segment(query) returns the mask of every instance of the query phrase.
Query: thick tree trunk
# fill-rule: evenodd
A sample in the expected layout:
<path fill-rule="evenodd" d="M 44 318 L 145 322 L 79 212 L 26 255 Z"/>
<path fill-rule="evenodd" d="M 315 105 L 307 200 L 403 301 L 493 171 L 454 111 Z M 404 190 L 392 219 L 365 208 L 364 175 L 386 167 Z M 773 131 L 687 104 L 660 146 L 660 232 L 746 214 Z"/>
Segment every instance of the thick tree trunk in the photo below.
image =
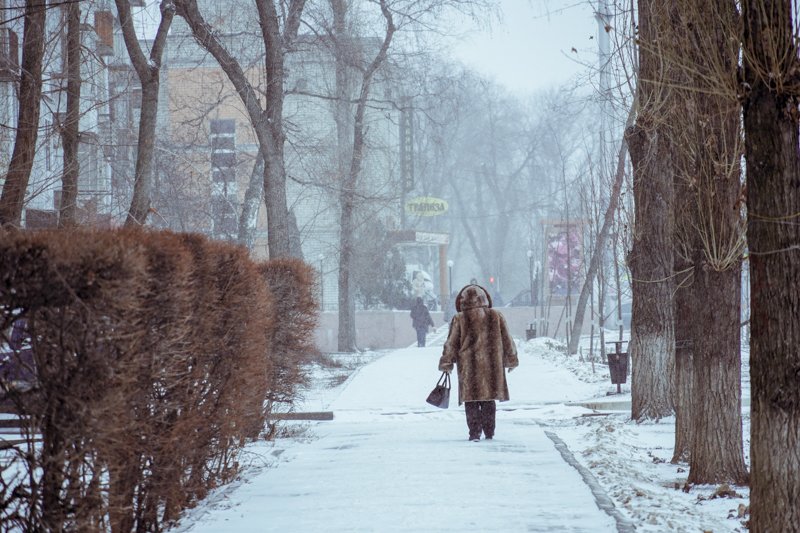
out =
<path fill-rule="evenodd" d="M 676 339 L 675 364 L 675 387 L 673 400 L 676 420 L 673 456 L 672 455 L 671 463 L 688 462 L 691 448 L 693 429 L 692 395 L 693 377 L 693 354 L 689 339 Z M 676 325 L 676 335 L 685 333 L 686 324 Z M 676 302 L 676 313 L 686 306 Z M 685 300 L 686 296 L 676 295 L 676 300 Z"/>
<path fill-rule="evenodd" d="M 694 381 L 693 372 L 693 345 L 694 335 L 692 324 L 695 319 L 694 312 L 697 305 L 703 303 L 697 301 L 693 280 L 693 250 L 698 246 L 699 236 L 697 230 L 698 211 L 689 176 L 694 174 L 688 170 L 691 165 L 691 155 L 680 147 L 675 156 L 674 195 L 674 255 L 673 260 L 676 289 L 674 298 L 675 330 L 675 372 L 674 379 L 675 439 L 672 463 L 688 462 L 692 444 L 693 424 L 692 389 Z M 689 137 L 685 132 L 693 130 L 693 125 L 684 120 L 677 120 L 672 130 L 676 143 L 681 147 L 680 136 Z M 695 116 L 693 93 L 689 93 L 680 105 L 677 117 L 688 117 Z M 672 40 L 677 47 L 684 46 L 688 41 L 681 33 L 681 38 Z M 682 85 L 688 85 L 687 77 L 681 76 Z M 691 141 L 682 146 L 692 146 Z"/>
<path fill-rule="evenodd" d="M 666 131 L 667 118 L 673 104 L 674 93 L 660 81 L 669 75 L 657 53 L 657 46 L 663 35 L 663 22 L 669 18 L 668 7 L 657 0 L 639 0 L 639 68 L 637 86 L 637 96 L 640 107 L 635 125 L 626 132 L 633 170 L 633 189 L 635 205 L 633 245 L 629 258 L 632 280 L 632 322 L 629 349 L 632 365 L 632 416 L 633 420 L 656 419 L 673 415 L 672 401 L 674 364 L 673 253 L 673 185 L 672 146 Z"/>
<path fill-rule="evenodd" d="M 741 265 L 743 230 L 740 212 L 736 206 L 740 188 L 740 120 L 739 105 L 733 94 L 698 92 L 688 98 L 698 101 L 692 122 L 686 125 L 691 139 L 690 150 L 694 159 L 690 179 L 694 186 L 694 211 L 693 289 L 694 298 L 693 321 L 693 430 L 688 482 L 703 484 L 727 482 L 746 483 L 747 475 L 743 454 L 741 406 L 741 347 L 740 343 Z M 710 78 L 715 74 L 726 80 L 735 80 L 739 50 L 722 28 L 735 27 L 736 7 L 732 0 L 717 0 L 700 4 L 690 3 L 690 8 L 682 11 L 689 20 L 687 26 L 690 43 L 703 43 L 683 55 L 693 59 L 695 67 L 690 71 L 700 73 L 691 83 L 702 89 L 702 77 Z"/>
<path fill-rule="evenodd" d="M 693 385 L 692 390 L 693 422 L 692 443 L 689 462 L 690 466 L 689 483 L 706 484 L 729 482 L 742 484 L 748 482 L 743 453 L 741 406 L 740 309 L 741 282 L 739 265 L 720 271 L 708 267 L 707 258 L 699 252 L 695 262 L 694 288 L 698 300 L 703 299 L 704 303 L 695 307 L 693 315 Z"/>
<path fill-rule="evenodd" d="M 673 461 L 688 459 L 690 466 L 689 482 L 693 483 L 744 482 L 747 476 L 744 464 L 741 429 L 740 341 L 740 262 L 743 234 L 740 213 L 736 206 L 740 185 L 739 112 L 735 92 L 738 45 L 726 32 L 735 25 L 735 4 L 729 0 L 698 3 L 691 0 L 676 3 L 678 15 L 664 21 L 666 31 L 671 32 L 671 38 L 665 40 L 664 60 L 676 64 L 671 77 L 679 95 L 669 122 L 674 151 L 675 173 L 675 277 L 680 285 L 676 298 L 676 439 Z"/>
<path fill-rule="evenodd" d="M 45 38 L 45 23 L 47 6 L 40 0 L 26 0 L 22 53 L 21 76 L 19 90 L 19 111 L 14 148 L 0 199 L 0 224 L 20 225 L 24 200 L 31 173 L 37 143 L 42 85 L 42 68 Z"/>
<path fill-rule="evenodd" d="M 351 121 L 350 114 L 350 82 L 348 72 L 348 55 L 353 52 L 347 47 L 346 17 L 347 3 L 343 0 L 331 0 L 335 52 L 336 57 L 335 74 L 336 86 L 335 119 L 337 131 L 337 171 L 340 181 L 339 201 L 340 215 L 338 290 L 338 351 L 354 351 L 356 347 L 355 302 L 353 294 L 351 274 L 353 262 L 353 207 L 352 203 L 353 193 L 348 193 L 347 189 L 353 187 L 347 162 L 352 158 L 350 142 Z"/>
<path fill-rule="evenodd" d="M 798 530 L 800 522 L 800 382 L 800 300 L 800 225 L 796 222 L 800 207 L 800 162 L 797 109 L 798 97 L 798 55 L 793 38 L 792 3 L 788 0 L 746 0 L 741 4 L 744 27 L 744 79 L 749 89 L 744 101 L 744 115 L 749 247 L 751 286 L 751 479 L 750 530 L 755 533 Z M 785 80 L 765 75 L 774 72 L 788 73 Z"/>
<path fill-rule="evenodd" d="M 347 194 L 342 194 L 340 200 L 341 207 L 340 222 L 339 263 L 338 288 L 339 321 L 338 328 L 338 350 L 344 352 L 353 352 L 356 348 L 355 305 L 351 272 L 353 263 L 354 253 L 352 240 L 354 232 L 353 213 L 354 207 Z"/>
<path fill-rule="evenodd" d="M 66 116 L 61 130 L 63 151 L 62 192 L 58 223 L 60 227 L 67 227 L 77 225 L 77 204 L 78 182 L 80 167 L 78 158 L 81 84 L 81 44 L 80 21 L 80 4 L 73 3 L 68 6 L 67 39 L 67 77 Z"/>
<path fill-rule="evenodd" d="M 634 420 L 659 419 L 673 414 L 672 379 L 674 368 L 674 312 L 673 308 L 674 280 L 672 274 L 672 170 L 668 153 L 664 146 L 667 141 L 666 136 L 641 125 L 637 118 L 637 124 L 626 133 L 634 172 L 635 221 L 633 246 L 628 259 L 632 276 L 632 320 L 629 350 L 632 364 L 632 416 Z M 646 98 L 639 97 L 641 102 L 647 102 Z"/>

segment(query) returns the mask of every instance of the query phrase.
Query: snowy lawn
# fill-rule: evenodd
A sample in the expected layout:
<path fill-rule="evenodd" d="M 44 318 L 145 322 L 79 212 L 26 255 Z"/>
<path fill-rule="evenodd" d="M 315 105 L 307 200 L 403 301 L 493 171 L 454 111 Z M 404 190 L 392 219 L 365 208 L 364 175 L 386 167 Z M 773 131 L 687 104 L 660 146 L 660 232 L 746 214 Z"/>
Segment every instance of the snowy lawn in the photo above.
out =
<path fill-rule="evenodd" d="M 582 362 L 558 352 L 559 344 L 545 339 L 517 340 L 521 366 L 508 376 L 512 401 L 498 404 L 497 433 L 494 441 L 468 442 L 463 407 L 457 406 L 457 391 L 452 392 L 450 410 L 437 410 L 423 402 L 439 375 L 436 368 L 444 335 L 442 327 L 425 348 L 334 355 L 342 366 L 314 368 L 314 380 L 297 411 L 333 410 L 333 422 L 286 422 L 282 439 L 249 445 L 242 456 L 243 469 L 239 481 L 219 489 L 184 516 L 175 530 L 191 532 L 264 531 L 633 531 L 709 531 L 720 532 L 746 531 L 737 512 L 748 503 L 746 487 L 731 487 L 740 497 L 712 498 L 717 486 L 684 489 L 689 466 L 668 464 L 672 453 L 674 420 L 645 424 L 631 423 L 628 410 L 598 414 L 578 404 L 590 400 L 630 401 L 629 394 L 605 396 L 613 390 L 605 365 Z"/>
<path fill-rule="evenodd" d="M 579 363 L 575 357 L 568 358 L 558 351 L 547 349 L 551 341 L 536 339 L 528 342 L 518 341 L 519 350 L 536 359 L 544 359 L 557 366 L 570 369 L 581 382 L 596 382 L 601 384 L 598 402 L 625 402 L 625 410 L 603 412 L 608 416 L 585 416 L 570 419 L 554 417 L 542 423 L 550 425 L 567 444 L 577 459 L 590 470 L 618 508 L 643 532 L 687 531 L 744 532 L 747 516 L 741 516 L 749 503 L 749 487 L 697 486 L 687 487 L 688 464 L 670 464 L 674 443 L 674 417 L 659 422 L 638 424 L 630 420 L 630 375 L 621 395 L 604 396 L 608 392 L 616 392 L 616 386 L 611 384 L 607 366 L 596 364 L 596 374 L 591 373 L 591 363 Z M 749 351 L 743 350 L 743 403 L 749 406 Z M 745 408 L 743 413 L 745 460 L 749 464 L 749 409 Z M 718 492 L 729 496 L 714 496 Z"/>

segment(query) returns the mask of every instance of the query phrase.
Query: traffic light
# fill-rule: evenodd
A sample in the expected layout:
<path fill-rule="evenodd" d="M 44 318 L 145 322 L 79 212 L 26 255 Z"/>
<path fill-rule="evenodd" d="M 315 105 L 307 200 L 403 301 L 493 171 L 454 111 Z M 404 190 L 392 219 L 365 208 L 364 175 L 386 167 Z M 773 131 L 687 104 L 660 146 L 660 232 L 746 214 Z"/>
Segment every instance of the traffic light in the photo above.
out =
<path fill-rule="evenodd" d="M 489 282 L 492 286 L 493 285 L 495 281 L 495 277 L 494 276 L 490 276 L 489 278 Z"/>

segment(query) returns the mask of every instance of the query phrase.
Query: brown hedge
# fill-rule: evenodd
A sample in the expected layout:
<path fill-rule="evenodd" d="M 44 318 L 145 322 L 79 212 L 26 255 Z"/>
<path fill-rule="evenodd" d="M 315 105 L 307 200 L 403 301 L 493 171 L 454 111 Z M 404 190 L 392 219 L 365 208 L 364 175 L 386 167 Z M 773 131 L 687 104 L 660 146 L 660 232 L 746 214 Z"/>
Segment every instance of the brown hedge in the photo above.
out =
<path fill-rule="evenodd" d="M 283 403 L 282 409 L 290 407 L 297 394 L 298 387 L 306 382 L 302 369 L 313 357 L 317 352 L 312 333 L 317 328 L 319 304 L 315 296 L 315 270 L 304 262 L 296 259 L 276 259 L 259 264 L 259 271 L 274 297 L 276 327 L 273 328 L 271 342 L 274 365 L 271 381 L 267 397 L 272 407 Z"/>
<path fill-rule="evenodd" d="M 299 261 L 276 261 L 255 265 L 244 249 L 196 235 L 136 230 L 24 232 L 0 230 L 0 313 L 4 332 L 14 319 L 27 319 L 36 370 L 36 388 L 25 393 L 0 385 L 26 422 L 28 448 L 19 448 L 4 467 L 0 498 L 0 529 L 108 531 L 159 531 L 216 485 L 229 481 L 237 471 L 237 452 L 248 438 L 258 436 L 275 401 L 290 403 L 302 378 L 300 366 L 309 357 L 316 310 L 313 294 L 313 270 Z"/>

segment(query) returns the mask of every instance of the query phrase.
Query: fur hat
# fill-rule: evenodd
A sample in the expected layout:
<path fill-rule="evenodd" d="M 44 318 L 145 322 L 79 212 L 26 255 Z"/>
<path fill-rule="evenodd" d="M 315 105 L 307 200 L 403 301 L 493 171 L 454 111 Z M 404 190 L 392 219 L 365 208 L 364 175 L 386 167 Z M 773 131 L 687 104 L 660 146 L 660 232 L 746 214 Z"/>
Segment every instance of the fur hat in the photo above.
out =
<path fill-rule="evenodd" d="M 492 307 L 492 302 L 491 297 L 486 289 L 479 285 L 475 284 L 470 284 L 461 289 L 455 300 L 456 311 L 459 312 L 466 309 L 481 307 Z"/>

